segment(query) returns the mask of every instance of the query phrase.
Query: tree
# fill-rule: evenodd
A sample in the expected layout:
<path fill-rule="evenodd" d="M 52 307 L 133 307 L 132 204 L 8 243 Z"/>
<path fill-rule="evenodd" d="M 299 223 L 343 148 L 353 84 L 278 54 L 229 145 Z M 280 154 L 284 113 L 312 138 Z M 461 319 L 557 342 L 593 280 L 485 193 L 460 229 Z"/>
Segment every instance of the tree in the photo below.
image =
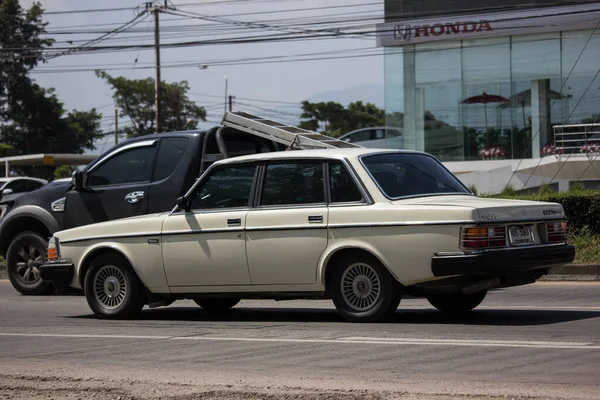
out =
<path fill-rule="evenodd" d="M 14 154 L 61 153 L 83 153 L 85 149 L 94 149 L 93 144 L 95 140 L 103 136 L 100 126 L 102 116 L 95 110 L 66 112 L 63 105 L 58 99 L 52 89 L 45 89 L 34 83 L 23 92 L 20 107 L 15 107 L 11 112 L 12 120 L 0 128 L 0 139 L 6 144 L 12 147 Z M 31 167 L 23 167 L 19 169 L 21 173 L 46 178 L 52 178 L 54 167 L 35 168 Z"/>
<path fill-rule="evenodd" d="M 31 87 L 31 81 L 28 74 L 42 59 L 44 49 L 52 44 L 54 40 L 40 37 L 46 33 L 45 28 L 47 24 L 42 21 L 43 10 L 38 2 L 34 3 L 29 9 L 24 11 L 17 0 L 0 0 L 0 120 L 6 120 L 11 118 L 11 113 L 21 99 L 21 95 L 27 92 L 27 88 Z"/>
<path fill-rule="evenodd" d="M 96 71 L 96 75 L 106 81 L 114 91 L 113 97 L 118 108 L 120 116 L 129 118 L 133 126 L 123 129 L 129 136 L 140 136 L 155 132 L 155 82 L 153 78 L 134 80 L 121 77 L 114 77 L 103 71 Z M 170 83 L 161 82 L 161 98 L 162 116 L 161 123 L 162 131 L 166 132 L 191 129 L 195 129 L 199 121 L 206 121 L 206 110 L 196 104 L 187 97 L 189 86 L 185 80 L 180 82 Z"/>
<path fill-rule="evenodd" d="M 300 127 L 306 129 L 323 133 L 330 136 L 337 137 L 356 129 L 373 126 L 380 126 L 385 124 L 385 112 L 373 104 L 360 101 L 350 103 L 346 109 L 341 104 L 334 102 L 328 102 L 312 103 L 305 100 L 302 104 L 302 110 Z"/>

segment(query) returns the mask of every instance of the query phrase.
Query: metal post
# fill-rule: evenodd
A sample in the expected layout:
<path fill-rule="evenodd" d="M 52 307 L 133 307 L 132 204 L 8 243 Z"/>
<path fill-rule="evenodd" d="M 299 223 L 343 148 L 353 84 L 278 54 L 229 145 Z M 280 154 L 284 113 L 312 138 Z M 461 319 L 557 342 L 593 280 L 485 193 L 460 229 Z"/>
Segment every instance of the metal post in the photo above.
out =
<path fill-rule="evenodd" d="M 224 110 L 225 114 L 227 112 L 228 94 L 228 80 L 226 76 L 221 74 L 210 68 L 206 65 L 201 65 L 197 67 L 202 70 L 207 70 L 221 77 L 225 80 L 225 91 L 224 106 Z"/>
<path fill-rule="evenodd" d="M 160 102 L 161 98 L 161 82 L 160 59 L 159 17 L 160 8 L 156 7 L 152 11 L 154 15 L 154 27 L 155 49 L 155 58 L 156 62 L 155 69 L 155 128 L 156 128 L 155 132 L 157 133 L 161 132 L 161 126 L 160 126 L 162 114 L 161 106 Z"/>
<path fill-rule="evenodd" d="M 115 126 L 115 135 L 114 137 L 115 141 L 115 145 L 119 144 L 118 143 L 118 110 L 119 109 L 115 108 L 114 120 Z"/>
<path fill-rule="evenodd" d="M 229 112 L 232 112 L 233 96 L 230 95 L 229 98 Z"/>

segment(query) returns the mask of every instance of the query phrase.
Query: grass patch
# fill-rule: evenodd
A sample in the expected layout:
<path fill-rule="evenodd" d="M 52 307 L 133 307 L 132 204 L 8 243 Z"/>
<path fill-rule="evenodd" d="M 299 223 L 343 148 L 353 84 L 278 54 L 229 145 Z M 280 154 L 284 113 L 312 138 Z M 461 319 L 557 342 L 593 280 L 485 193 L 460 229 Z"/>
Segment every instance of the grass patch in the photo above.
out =
<path fill-rule="evenodd" d="M 570 234 L 569 239 L 576 249 L 576 255 L 573 263 L 578 264 L 600 264 L 600 235 L 584 231 Z"/>

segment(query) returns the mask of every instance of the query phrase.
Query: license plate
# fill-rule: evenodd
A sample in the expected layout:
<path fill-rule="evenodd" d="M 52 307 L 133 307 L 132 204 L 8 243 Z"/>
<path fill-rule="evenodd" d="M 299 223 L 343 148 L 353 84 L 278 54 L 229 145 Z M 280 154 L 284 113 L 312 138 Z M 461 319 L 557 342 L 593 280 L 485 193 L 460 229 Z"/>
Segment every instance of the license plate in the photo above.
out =
<path fill-rule="evenodd" d="M 509 226 L 509 238 L 511 246 L 516 246 L 529 245 L 534 244 L 534 240 L 531 228 L 530 226 Z"/>

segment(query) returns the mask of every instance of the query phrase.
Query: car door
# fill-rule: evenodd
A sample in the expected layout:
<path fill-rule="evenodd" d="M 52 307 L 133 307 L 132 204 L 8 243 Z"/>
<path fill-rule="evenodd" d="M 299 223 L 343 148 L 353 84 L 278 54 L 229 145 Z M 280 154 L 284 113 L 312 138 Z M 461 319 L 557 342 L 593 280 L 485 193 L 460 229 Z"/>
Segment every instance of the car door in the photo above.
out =
<path fill-rule="evenodd" d="M 216 286 L 247 285 L 251 283 L 246 256 L 245 233 L 244 231 L 257 168 L 254 164 L 237 164 L 213 168 L 198 184 L 194 185 L 186 197 L 190 211 L 175 212 L 164 220 L 162 232 L 163 260 L 169 286 L 174 292 L 188 292 L 203 286 Z"/>
<path fill-rule="evenodd" d="M 324 165 L 322 160 L 286 161 L 267 163 L 263 168 L 262 187 L 259 192 L 256 206 L 248 213 L 246 225 L 247 242 L 246 246 L 252 285 L 312 284 L 316 283 L 316 270 L 319 259 L 327 247 L 327 234 L 328 212 L 325 199 L 324 182 Z"/>
<path fill-rule="evenodd" d="M 65 229 L 78 226 L 133 216 L 146 214 L 148 206 L 147 195 L 148 187 L 151 181 L 157 148 L 158 140 L 152 139 L 132 143 L 118 148 L 101 159 L 86 172 L 83 179 L 83 189 L 79 190 L 72 189 L 66 195 L 64 219 Z"/>

